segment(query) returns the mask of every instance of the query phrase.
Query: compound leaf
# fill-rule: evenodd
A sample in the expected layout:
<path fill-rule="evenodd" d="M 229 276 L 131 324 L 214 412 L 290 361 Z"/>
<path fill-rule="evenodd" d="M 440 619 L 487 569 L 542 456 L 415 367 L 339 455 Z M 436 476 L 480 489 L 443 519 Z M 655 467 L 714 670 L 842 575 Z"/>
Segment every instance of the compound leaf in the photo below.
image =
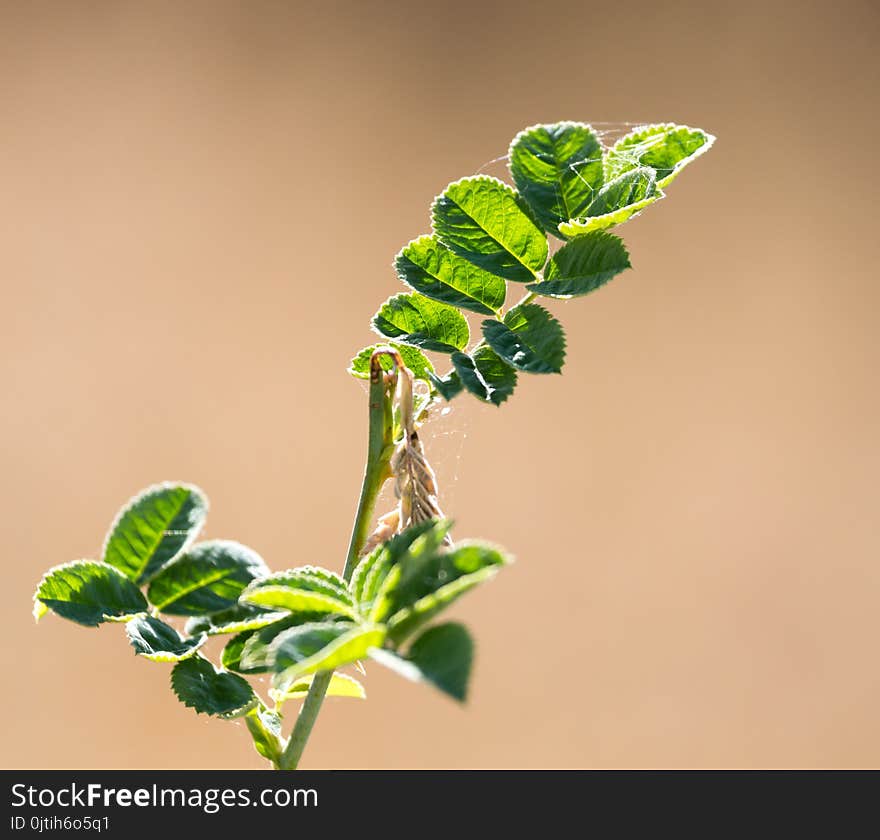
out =
<path fill-rule="evenodd" d="M 530 282 L 547 260 L 548 246 L 546 236 L 534 220 L 528 205 L 512 188 L 497 179 L 487 176 L 473 176 L 454 182 L 435 200 L 432 210 L 433 228 L 441 242 L 451 250 L 488 272 L 513 281 Z"/>
<path fill-rule="evenodd" d="M 603 178 L 603 150 L 600 141 L 589 125 L 572 122 L 561 122 L 554 124 L 536 125 L 522 131 L 514 138 L 509 151 L 510 170 L 518 190 L 531 207 L 544 228 L 553 235 L 559 236 L 558 224 L 580 216 L 602 186 Z"/>
<path fill-rule="evenodd" d="M 38 620 L 49 609 L 64 618 L 86 626 L 96 626 L 106 620 L 125 620 L 148 609 L 148 605 L 141 592 L 131 580 L 115 568 L 104 563 L 90 560 L 80 560 L 51 568 L 39 583 L 34 596 L 35 605 L 34 614 Z"/>
<path fill-rule="evenodd" d="M 604 163 L 605 179 L 610 180 L 637 167 L 650 167 L 656 171 L 657 186 L 662 188 L 669 184 L 684 168 L 709 149 L 714 143 L 715 137 L 702 130 L 671 123 L 641 126 L 623 137 L 607 152 Z"/>
<path fill-rule="evenodd" d="M 483 334 L 490 347 L 508 364 L 520 370 L 535 373 L 560 373 L 565 357 L 565 336 L 560 324 L 544 307 L 529 303 L 511 309 L 502 321 L 488 320 L 483 321 Z"/>
<path fill-rule="evenodd" d="M 164 568 L 153 578 L 148 590 L 148 599 L 159 611 L 173 615 L 200 615 L 217 612 L 235 606 L 242 591 L 252 580 L 269 574 L 266 565 L 255 551 L 237 542 L 225 540 L 213 540 L 198 544 Z"/>
<path fill-rule="evenodd" d="M 105 539 L 103 550 L 103 561 L 124 573 L 136 584 L 143 584 L 183 551 L 195 540 L 204 524 L 208 510 L 208 501 L 203 492 L 193 485 L 172 483 L 163 483 L 148 488 L 135 496 L 120 510 Z"/>
<path fill-rule="evenodd" d="M 550 297 L 567 298 L 585 295 L 602 286 L 623 270 L 630 267 L 629 255 L 621 239 L 604 231 L 594 231 L 573 239 L 561 248 L 550 260 L 541 283 L 530 284 L 527 288 L 537 294 Z"/>
<path fill-rule="evenodd" d="M 446 623 L 429 628 L 414 641 L 405 656 L 385 649 L 372 649 L 370 657 L 411 681 L 426 681 L 460 702 L 465 701 L 473 658 L 474 647 L 472 638 L 465 627 L 456 623 Z"/>
<path fill-rule="evenodd" d="M 237 717 L 247 713 L 257 703 L 257 698 L 248 682 L 241 677 L 224 671 L 217 670 L 212 663 L 199 655 L 177 662 L 171 673 L 171 682 L 172 690 L 183 703 L 197 712 L 228 718 Z"/>
<path fill-rule="evenodd" d="M 387 300 L 373 318 L 373 327 L 380 335 L 428 350 L 449 353 L 463 349 L 469 341 L 468 323 L 458 310 L 451 306 L 428 298 L 416 293 L 407 293 L 394 296 Z"/>
<path fill-rule="evenodd" d="M 499 357 L 489 346 L 479 346 L 469 356 L 459 352 L 452 355 L 452 362 L 459 379 L 467 390 L 482 400 L 499 406 L 512 394 L 517 382 L 517 375 L 514 369 Z"/>
<path fill-rule="evenodd" d="M 483 269 L 445 247 L 433 236 L 426 235 L 414 240 L 404 247 L 395 259 L 395 267 L 400 280 L 424 296 L 461 308 L 488 315 L 498 312 L 503 305 L 506 294 L 506 284 L 503 279 Z"/>
<path fill-rule="evenodd" d="M 127 622 L 125 629 L 128 638 L 136 653 L 150 660 L 158 662 L 176 662 L 192 657 L 207 640 L 207 635 L 203 634 L 185 639 L 172 627 L 155 617 L 147 615 L 139 615 Z"/>

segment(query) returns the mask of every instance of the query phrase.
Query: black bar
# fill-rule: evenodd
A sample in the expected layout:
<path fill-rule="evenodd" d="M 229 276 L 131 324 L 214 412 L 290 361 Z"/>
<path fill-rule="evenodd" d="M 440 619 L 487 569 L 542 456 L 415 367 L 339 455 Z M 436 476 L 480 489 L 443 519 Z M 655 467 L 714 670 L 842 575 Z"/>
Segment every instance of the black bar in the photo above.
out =
<path fill-rule="evenodd" d="M 226 771 L 0 771 L 4 811 L 0 837 L 68 836 L 119 837 L 158 832 L 158 840 L 175 840 L 189 830 L 221 830 L 224 838 L 247 832 L 247 840 L 266 829 L 290 831 L 320 830 L 325 838 L 379 834 L 392 838 L 406 838 L 450 830 L 455 838 L 475 835 L 478 825 L 492 825 L 492 831 L 538 826 L 580 836 L 603 826 L 603 836 L 618 836 L 630 828 L 692 829 L 712 838 L 719 829 L 741 828 L 756 837 L 773 828 L 789 833 L 797 824 L 816 830 L 824 826 L 836 836 L 850 836 L 861 825 L 873 825 L 878 783 L 878 772 L 714 771 L 309 771 L 290 772 Z"/>

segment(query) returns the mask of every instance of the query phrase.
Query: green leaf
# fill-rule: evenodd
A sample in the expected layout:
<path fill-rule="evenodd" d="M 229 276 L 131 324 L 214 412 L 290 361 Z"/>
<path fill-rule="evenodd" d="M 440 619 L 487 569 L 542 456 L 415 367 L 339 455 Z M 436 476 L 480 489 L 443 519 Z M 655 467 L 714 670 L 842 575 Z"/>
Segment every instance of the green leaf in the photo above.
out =
<path fill-rule="evenodd" d="M 173 615 L 199 615 L 221 611 L 234 606 L 243 590 L 252 580 L 266 575 L 269 569 L 255 551 L 237 542 L 225 540 L 212 540 L 199 544 L 167 566 L 153 578 L 148 590 L 148 600 L 162 612 Z"/>
<path fill-rule="evenodd" d="M 294 614 L 286 613 L 284 618 L 258 629 L 243 632 L 233 637 L 225 646 L 221 655 L 221 664 L 229 670 L 247 674 L 258 674 L 271 670 L 270 645 L 279 634 L 292 627 L 323 620 L 327 617 L 325 613 L 300 613 Z"/>
<path fill-rule="evenodd" d="M 567 298 L 585 295 L 599 288 L 625 269 L 631 267 L 628 253 L 621 239 L 604 231 L 594 231 L 575 238 L 565 245 L 552 257 L 544 274 L 544 281 L 528 285 L 528 289 L 540 295 L 552 297 Z"/>
<path fill-rule="evenodd" d="M 403 342 L 428 350 L 449 353 L 465 348 L 469 340 L 469 331 L 467 321 L 455 308 L 415 293 L 395 295 L 386 301 L 374 317 L 372 323 L 375 331 L 388 338 L 396 338 Z"/>
<path fill-rule="evenodd" d="M 497 179 L 486 176 L 474 176 L 454 182 L 435 200 L 432 210 L 433 227 L 441 242 L 448 248 L 486 271 L 512 281 L 529 282 L 544 265 L 547 259 L 548 247 L 546 236 L 536 223 L 526 202 L 510 187 Z"/>
<path fill-rule="evenodd" d="M 559 229 L 566 236 L 573 237 L 588 233 L 592 231 L 605 229 L 624 222 L 654 202 L 664 197 L 664 193 L 657 187 L 655 170 L 648 168 L 638 168 L 625 173 L 604 185 L 586 210 L 583 218 L 573 219 L 560 224 Z"/>
<path fill-rule="evenodd" d="M 253 605 L 239 603 L 225 610 L 205 615 L 193 616 L 188 619 L 184 627 L 185 633 L 190 636 L 205 632 L 208 636 L 237 633 L 260 628 L 276 622 L 288 615 L 288 611 L 269 611 Z"/>
<path fill-rule="evenodd" d="M 177 663 L 172 671 L 171 678 L 172 690 L 183 703 L 197 712 L 228 718 L 237 717 L 247 713 L 257 702 L 257 698 L 247 681 L 241 677 L 224 671 L 218 671 L 212 663 L 200 656 L 196 656 Z"/>
<path fill-rule="evenodd" d="M 370 614 L 373 603 L 390 571 L 410 549 L 413 543 L 428 532 L 435 532 L 434 540 L 439 544 L 451 526 L 447 521 L 428 520 L 411 526 L 377 547 L 360 561 L 353 572 L 349 587 L 355 601 L 364 615 Z"/>
<path fill-rule="evenodd" d="M 340 622 L 335 624 L 324 622 L 302 625 L 288 630 L 279 635 L 271 646 L 273 668 L 277 672 L 274 682 L 275 688 L 285 691 L 299 678 L 319 671 L 332 670 L 365 658 L 371 648 L 381 646 L 387 634 L 384 626 L 367 624 L 353 625 Z"/>
<path fill-rule="evenodd" d="M 465 702 L 473 657 L 474 644 L 466 627 L 456 623 L 448 623 L 429 628 L 413 642 L 406 656 L 384 649 L 372 649 L 370 657 L 413 682 L 426 681 L 460 702 Z"/>
<path fill-rule="evenodd" d="M 362 684 L 352 676 L 338 672 L 333 672 L 326 694 L 329 697 L 346 697 L 358 699 L 366 699 L 366 693 Z M 270 696 L 279 706 L 288 700 L 304 698 L 308 693 L 315 675 L 313 674 L 294 681 L 286 691 L 280 691 L 273 689 L 268 690 Z"/>
<path fill-rule="evenodd" d="M 408 243 L 395 258 L 395 267 L 400 280 L 424 296 L 461 308 L 488 315 L 498 312 L 503 305 L 506 295 L 506 284 L 503 279 L 482 269 L 445 247 L 433 236 L 427 235 Z"/>
<path fill-rule="evenodd" d="M 409 527 L 386 543 L 387 561 L 379 568 L 374 580 L 369 580 L 365 586 L 365 595 L 371 596 L 369 603 L 364 603 L 360 610 L 373 622 L 381 622 L 396 609 L 397 603 L 396 593 L 404 570 L 415 567 L 436 555 L 451 527 L 450 520 L 432 519 Z"/>
<path fill-rule="evenodd" d="M 603 150 L 600 141 L 589 125 L 571 122 L 561 122 L 554 124 L 532 126 L 519 133 L 512 142 L 509 154 L 510 170 L 517 188 L 546 230 L 557 237 L 559 224 L 580 216 L 593 199 L 603 182 Z"/>
<path fill-rule="evenodd" d="M 241 601 L 273 609 L 283 609 L 293 612 L 311 612 L 334 613 L 356 618 L 358 614 L 347 585 L 340 577 L 326 570 L 308 566 L 271 575 L 253 582 L 240 596 Z"/>
<path fill-rule="evenodd" d="M 433 365 L 430 361 L 418 348 L 393 342 L 388 342 L 384 344 L 375 344 L 362 349 L 351 361 L 348 372 L 357 378 L 369 380 L 371 356 L 376 350 L 385 347 L 390 347 L 398 352 L 407 368 L 411 371 L 415 379 L 430 381 L 430 376 L 434 371 Z M 384 355 L 380 357 L 380 365 L 386 372 L 391 370 L 393 363 L 391 357 Z"/>
<path fill-rule="evenodd" d="M 500 406 L 514 390 L 517 380 L 516 372 L 489 347 L 481 345 L 469 355 L 458 353 L 452 355 L 452 362 L 460 380 L 467 390 L 482 400 Z"/>
<path fill-rule="evenodd" d="M 561 325 L 548 311 L 539 305 L 530 303 L 521 305 L 510 310 L 501 322 L 494 320 L 484 320 L 483 325 L 483 334 L 490 347 L 506 362 L 517 369 L 534 373 L 560 373 L 565 357 L 565 338 Z"/>
<path fill-rule="evenodd" d="M 34 615 L 38 619 L 49 609 L 64 618 L 86 626 L 96 626 L 107 620 L 126 619 L 148 609 L 148 605 L 141 592 L 126 576 L 113 567 L 97 561 L 80 560 L 54 567 L 48 571 L 38 585 L 34 598 L 35 602 Z"/>
<path fill-rule="evenodd" d="M 281 732 L 282 722 L 281 715 L 274 711 L 267 709 L 262 703 L 258 703 L 244 717 L 245 722 L 252 737 L 256 751 L 262 756 L 278 767 L 287 742 Z"/>
<path fill-rule="evenodd" d="M 389 639 L 397 644 L 466 592 L 494 576 L 501 567 L 509 561 L 499 549 L 485 543 L 462 541 L 452 548 L 424 554 L 420 557 L 407 556 L 400 564 L 401 575 L 391 595 L 390 617 L 387 621 Z"/>
<path fill-rule="evenodd" d="M 457 373 L 453 370 L 444 377 L 439 377 L 433 374 L 430 375 L 430 382 L 445 400 L 450 401 L 463 390 L 463 385 Z"/>
<path fill-rule="evenodd" d="M 716 138 L 700 129 L 668 123 L 640 127 L 619 140 L 606 154 L 604 165 L 606 180 L 611 180 L 637 167 L 649 167 L 656 170 L 657 186 L 663 188 L 668 184 L 688 165 L 711 148 Z"/>
<path fill-rule="evenodd" d="M 154 617 L 147 615 L 139 615 L 129 621 L 125 628 L 127 636 L 136 653 L 155 662 L 176 662 L 192 657 L 207 640 L 207 635 L 201 634 L 192 638 L 184 639 L 174 628 Z"/>
<path fill-rule="evenodd" d="M 204 524 L 208 510 L 208 501 L 203 492 L 191 484 L 163 483 L 148 488 L 134 497 L 120 510 L 105 539 L 103 551 L 103 560 L 123 573 L 137 584 L 144 584 L 161 568 L 182 552 L 195 540 Z"/>

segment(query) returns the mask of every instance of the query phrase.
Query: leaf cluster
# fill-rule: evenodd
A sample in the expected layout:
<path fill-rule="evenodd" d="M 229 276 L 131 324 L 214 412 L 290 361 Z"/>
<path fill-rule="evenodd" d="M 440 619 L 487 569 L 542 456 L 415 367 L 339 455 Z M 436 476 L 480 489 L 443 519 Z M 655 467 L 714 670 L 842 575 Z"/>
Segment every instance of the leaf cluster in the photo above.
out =
<path fill-rule="evenodd" d="M 640 127 L 606 148 L 591 126 L 573 121 L 533 126 L 519 133 L 511 143 L 507 161 L 514 186 L 482 174 L 454 181 L 432 202 L 432 232 L 405 245 L 393 261 L 398 277 L 410 291 L 389 297 L 372 318 L 373 329 L 401 355 L 416 377 L 427 383 L 431 393 L 449 400 L 465 390 L 488 404 L 501 405 L 514 392 L 519 373 L 560 373 L 564 362 L 566 342 L 562 324 L 535 299 L 569 299 L 593 293 L 631 265 L 623 240 L 609 231 L 664 197 L 664 188 L 691 162 L 710 148 L 715 138 L 700 129 L 669 123 Z M 354 356 L 349 371 L 356 377 L 367 378 L 370 354 L 380 345 L 371 345 Z M 452 367 L 445 375 L 437 374 L 425 351 L 448 355 Z M 510 283 L 523 286 L 525 295 L 506 309 Z M 468 312 L 483 316 L 475 343 L 466 317 Z M 564 241 L 553 254 L 547 235 Z"/>

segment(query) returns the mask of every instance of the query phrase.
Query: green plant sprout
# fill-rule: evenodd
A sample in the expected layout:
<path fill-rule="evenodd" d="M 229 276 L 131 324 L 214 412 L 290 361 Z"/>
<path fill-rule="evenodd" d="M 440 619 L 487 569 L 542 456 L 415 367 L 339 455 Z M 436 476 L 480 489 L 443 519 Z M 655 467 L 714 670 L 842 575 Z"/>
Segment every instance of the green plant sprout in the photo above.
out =
<path fill-rule="evenodd" d="M 537 299 L 566 300 L 591 293 L 631 266 L 623 240 L 608 231 L 660 200 L 683 168 L 710 148 L 715 138 L 701 130 L 673 124 L 644 125 L 607 148 L 588 124 L 563 122 L 529 127 L 514 138 L 507 157 L 514 186 L 481 174 L 453 182 L 432 203 L 432 233 L 411 241 L 393 262 L 400 280 L 411 290 L 388 298 L 371 320 L 383 343 L 364 348 L 351 360 L 350 373 L 369 382 L 367 459 L 360 497 L 342 573 L 310 565 L 273 573 L 253 549 L 228 540 L 196 541 L 208 513 L 208 500 L 198 487 L 181 483 L 161 483 L 139 493 L 122 508 L 108 531 L 100 560 L 80 560 L 49 569 L 33 595 L 36 620 L 48 611 L 87 627 L 119 621 L 137 655 L 171 665 L 171 687 L 179 699 L 198 713 L 244 721 L 257 751 L 277 769 L 297 768 L 325 696 L 365 698 L 362 682 L 344 667 L 365 674 L 363 663 L 371 660 L 409 679 L 430 684 L 460 702 L 466 697 L 475 644 L 462 624 L 433 622 L 460 595 L 493 577 L 510 560 L 501 549 L 481 541 L 454 541 L 439 505 L 436 482 L 417 432 L 437 403 L 466 392 L 487 403 L 501 406 L 515 390 L 519 373 L 560 373 L 565 357 L 565 335 L 559 322 Z M 387 480 L 393 480 L 397 505 L 371 529 L 377 496 Z M 212 636 L 230 636 L 216 664 L 203 651 Z M 303 700 L 289 737 L 282 734 L 286 703 Z M 269 697 L 260 696 L 246 676 L 271 674 Z M 484 316 L 476 343 L 462 310 Z M 448 356 L 452 367 L 440 375 L 425 352 Z M 522 299 L 506 308 L 509 286 L 524 286 Z M 551 254 L 547 233 L 564 243 Z"/>

